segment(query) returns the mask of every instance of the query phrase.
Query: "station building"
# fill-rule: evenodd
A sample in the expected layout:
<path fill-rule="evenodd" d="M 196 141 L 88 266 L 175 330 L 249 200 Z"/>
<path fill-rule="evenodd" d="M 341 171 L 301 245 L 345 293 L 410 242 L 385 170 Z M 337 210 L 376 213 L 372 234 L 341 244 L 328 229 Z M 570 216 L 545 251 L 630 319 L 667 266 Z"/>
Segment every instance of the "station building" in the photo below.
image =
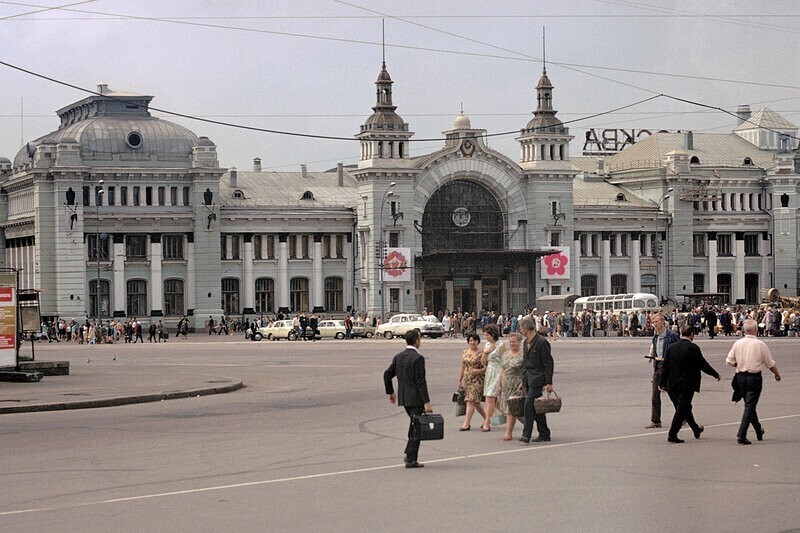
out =
<path fill-rule="evenodd" d="M 397 112 L 391 78 L 384 63 L 378 76 L 373 110 L 357 133 L 359 163 L 322 172 L 265 172 L 258 157 L 250 170 L 220 168 L 214 142 L 181 126 L 149 114 L 150 96 L 113 91 L 101 84 L 95 94 L 59 110 L 59 129 L 27 143 L 12 161 L 0 158 L 0 263 L 20 270 L 20 288 L 39 289 L 43 315 L 81 319 L 86 316 L 157 318 L 172 324 L 186 314 L 196 329 L 223 313 L 233 317 L 304 311 L 338 315 L 354 309 L 374 316 L 391 312 L 492 309 L 517 312 L 546 295 L 651 292 L 678 302 L 682 293 L 721 292 L 729 303 L 756 303 L 769 286 L 791 295 L 798 292 L 800 158 L 796 127 L 767 108 L 745 117 L 731 134 L 658 133 L 606 158 L 570 157 L 571 133 L 556 116 L 553 85 L 544 69 L 535 88 L 536 111 L 516 137 L 521 151 L 516 161 L 488 147 L 486 130 L 474 127 L 463 111 L 443 134 L 442 148 L 426 155 L 410 157 L 413 132 Z"/>

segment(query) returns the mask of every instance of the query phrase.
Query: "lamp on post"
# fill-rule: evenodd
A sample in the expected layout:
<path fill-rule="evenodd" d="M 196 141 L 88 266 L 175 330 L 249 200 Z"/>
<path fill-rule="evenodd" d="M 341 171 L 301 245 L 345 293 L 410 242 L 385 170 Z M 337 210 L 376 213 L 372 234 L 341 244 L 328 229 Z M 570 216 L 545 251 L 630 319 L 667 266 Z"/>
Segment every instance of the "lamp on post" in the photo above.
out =
<path fill-rule="evenodd" d="M 665 229 L 665 240 L 661 250 L 659 250 L 660 237 L 659 233 L 660 227 L 658 214 L 659 216 L 661 214 L 664 202 L 669 199 L 674 188 L 670 187 L 657 203 L 658 213 L 656 220 L 656 246 L 655 251 L 657 278 L 657 290 L 659 299 L 664 298 L 661 294 L 661 273 L 660 268 L 662 255 L 666 246 L 667 241 L 666 236 L 668 229 L 668 223 Z M 665 272 L 665 278 L 667 278 L 665 286 L 667 294 L 669 291 L 668 276 L 668 272 Z"/>
<path fill-rule="evenodd" d="M 99 208 L 102 203 L 104 192 L 103 186 L 105 181 L 101 179 L 98 183 L 95 196 L 96 218 L 96 240 L 95 244 L 96 262 L 96 285 L 95 296 L 96 316 L 98 320 L 98 327 L 102 322 L 102 314 L 100 264 L 101 249 L 100 228 Z"/>
<path fill-rule="evenodd" d="M 385 297 L 384 262 L 385 258 L 384 255 L 385 247 L 383 227 L 383 223 L 384 207 L 389 196 L 392 195 L 392 189 L 396 184 L 396 182 L 391 182 L 386 189 L 381 200 L 380 217 L 378 223 L 379 238 L 378 245 L 378 258 L 380 287 L 381 319 L 382 324 L 385 320 Z"/>

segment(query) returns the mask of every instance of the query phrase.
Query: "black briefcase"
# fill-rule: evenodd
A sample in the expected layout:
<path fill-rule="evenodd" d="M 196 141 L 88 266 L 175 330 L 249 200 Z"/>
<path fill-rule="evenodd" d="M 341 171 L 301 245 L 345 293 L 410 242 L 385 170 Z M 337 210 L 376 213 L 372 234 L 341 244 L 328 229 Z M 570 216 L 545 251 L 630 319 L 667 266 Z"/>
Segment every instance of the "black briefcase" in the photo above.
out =
<path fill-rule="evenodd" d="M 444 420 L 442 414 L 424 413 L 416 416 L 416 434 L 419 441 L 434 440 L 440 440 L 444 438 Z"/>

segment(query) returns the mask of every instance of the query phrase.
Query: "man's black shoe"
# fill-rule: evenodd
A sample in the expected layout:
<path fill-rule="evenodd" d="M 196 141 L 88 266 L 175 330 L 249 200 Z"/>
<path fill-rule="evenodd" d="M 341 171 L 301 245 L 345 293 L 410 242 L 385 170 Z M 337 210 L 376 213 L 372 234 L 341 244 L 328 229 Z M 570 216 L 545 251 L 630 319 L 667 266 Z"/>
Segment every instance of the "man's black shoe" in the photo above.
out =
<path fill-rule="evenodd" d="M 530 443 L 531 439 L 523 437 L 519 437 L 518 440 L 523 443 L 528 444 Z"/>
<path fill-rule="evenodd" d="M 693 432 L 695 439 L 699 439 L 701 434 L 704 430 L 704 426 L 699 426 L 697 430 L 693 430 Z"/>
<path fill-rule="evenodd" d="M 551 437 L 549 436 L 538 436 L 537 438 L 533 439 L 533 442 L 549 442 L 551 441 Z"/>
<path fill-rule="evenodd" d="M 756 436 L 758 441 L 762 441 L 763 440 L 763 436 L 765 432 L 763 428 L 763 426 L 760 430 L 756 430 Z"/>
<path fill-rule="evenodd" d="M 752 443 L 752 442 L 745 438 L 738 438 L 737 440 L 738 444 L 743 445 L 751 445 Z"/>
<path fill-rule="evenodd" d="M 405 463 L 405 468 L 421 468 L 425 465 L 416 461 L 415 461 L 413 462 L 409 462 Z"/>
<path fill-rule="evenodd" d="M 685 441 L 677 437 L 668 437 L 668 442 L 671 443 L 684 443 Z"/>

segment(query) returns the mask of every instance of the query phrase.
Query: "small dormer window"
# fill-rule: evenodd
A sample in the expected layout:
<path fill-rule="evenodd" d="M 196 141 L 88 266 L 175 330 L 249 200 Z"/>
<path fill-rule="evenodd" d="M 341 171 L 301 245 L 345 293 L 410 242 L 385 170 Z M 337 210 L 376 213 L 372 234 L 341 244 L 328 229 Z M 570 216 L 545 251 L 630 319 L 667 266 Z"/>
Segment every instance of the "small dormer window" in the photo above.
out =
<path fill-rule="evenodd" d="M 307 191 L 304 192 L 301 197 L 301 200 L 313 200 L 315 199 L 313 194 L 312 192 L 307 190 Z"/>
<path fill-rule="evenodd" d="M 695 165 L 700 164 L 700 161 L 698 157 L 696 156 L 692 156 L 690 160 L 690 164 L 694 164 Z"/>
<path fill-rule="evenodd" d="M 616 196 L 616 201 L 622 202 L 627 201 L 624 193 L 618 193 Z"/>
<path fill-rule="evenodd" d="M 233 197 L 236 199 L 244 199 L 245 197 L 243 191 L 239 190 L 235 190 L 233 194 Z"/>
<path fill-rule="evenodd" d="M 749 157 L 745 157 L 742 164 L 745 165 L 753 165 L 753 162 L 751 158 Z"/>

